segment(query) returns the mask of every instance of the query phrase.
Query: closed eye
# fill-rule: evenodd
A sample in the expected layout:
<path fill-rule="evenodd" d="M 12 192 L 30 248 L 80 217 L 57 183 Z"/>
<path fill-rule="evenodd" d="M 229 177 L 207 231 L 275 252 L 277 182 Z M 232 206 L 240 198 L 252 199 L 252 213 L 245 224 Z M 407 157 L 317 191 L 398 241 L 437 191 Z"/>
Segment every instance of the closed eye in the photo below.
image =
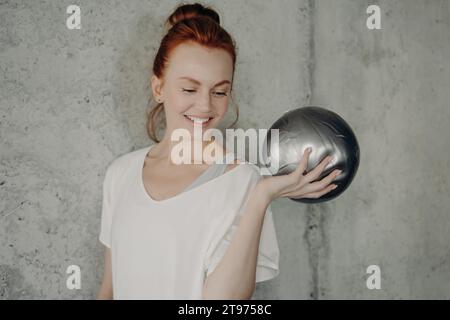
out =
<path fill-rule="evenodd" d="M 193 93 L 197 91 L 196 90 L 188 89 L 182 89 L 183 92 Z M 221 96 L 227 96 L 226 92 L 214 92 L 217 94 Z"/>

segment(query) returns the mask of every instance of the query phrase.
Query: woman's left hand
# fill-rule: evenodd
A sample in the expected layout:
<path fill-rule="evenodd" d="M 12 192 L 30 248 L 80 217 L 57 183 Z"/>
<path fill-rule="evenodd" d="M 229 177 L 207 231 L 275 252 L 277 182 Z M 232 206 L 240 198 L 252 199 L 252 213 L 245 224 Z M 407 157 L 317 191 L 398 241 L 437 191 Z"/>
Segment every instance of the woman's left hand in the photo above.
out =
<path fill-rule="evenodd" d="M 269 203 L 275 199 L 282 197 L 285 197 L 297 199 L 302 198 L 318 198 L 334 189 L 335 185 L 330 183 L 340 174 L 341 170 L 335 170 L 319 181 L 311 182 L 318 178 L 328 164 L 332 157 L 328 156 L 323 160 L 311 171 L 304 175 L 304 173 L 307 167 L 310 151 L 305 150 L 298 167 L 291 173 L 284 175 L 266 177 L 258 181 L 257 187 L 259 194 L 264 196 Z"/>

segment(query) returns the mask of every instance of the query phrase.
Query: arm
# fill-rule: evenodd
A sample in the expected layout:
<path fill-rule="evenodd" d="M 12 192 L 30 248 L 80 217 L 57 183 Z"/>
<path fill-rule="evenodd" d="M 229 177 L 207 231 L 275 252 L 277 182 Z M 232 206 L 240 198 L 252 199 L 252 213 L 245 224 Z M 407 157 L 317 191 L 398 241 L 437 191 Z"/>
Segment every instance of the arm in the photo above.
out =
<path fill-rule="evenodd" d="M 315 181 L 329 163 L 329 157 L 326 158 L 312 170 L 304 175 L 311 150 L 306 150 L 296 170 L 286 175 L 268 177 L 261 179 L 251 193 L 243 215 L 233 239 L 219 264 L 205 281 L 203 289 L 203 299 L 250 299 L 255 289 L 257 256 L 259 249 L 259 244 L 265 212 L 271 201 L 281 197 L 300 198 L 317 198 L 332 190 L 333 185 L 331 183 L 340 172 L 334 171 L 319 181 Z"/>
<path fill-rule="evenodd" d="M 102 283 L 99 290 L 97 294 L 97 300 L 113 300 L 112 279 L 111 256 L 111 252 L 110 248 L 106 247 L 105 247 L 104 264 L 104 271 Z"/>
<path fill-rule="evenodd" d="M 260 239 L 265 213 L 267 208 L 270 203 L 269 198 L 265 197 L 265 193 L 261 193 L 258 183 L 251 193 L 244 209 L 245 210 L 235 234 L 230 244 L 221 261 L 205 281 L 203 289 L 203 299 L 250 299 L 253 294 L 255 288 L 257 260 Z"/>

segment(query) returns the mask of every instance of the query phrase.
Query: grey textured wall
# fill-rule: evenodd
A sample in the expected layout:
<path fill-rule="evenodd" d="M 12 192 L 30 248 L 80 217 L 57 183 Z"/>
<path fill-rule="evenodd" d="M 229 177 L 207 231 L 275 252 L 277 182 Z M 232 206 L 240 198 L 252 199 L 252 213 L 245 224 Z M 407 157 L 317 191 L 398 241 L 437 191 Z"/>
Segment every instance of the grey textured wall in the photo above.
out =
<path fill-rule="evenodd" d="M 254 298 L 267 299 L 365 299 L 450 298 L 450 266 L 449 175 L 450 97 L 448 86 L 450 79 L 450 19 L 449 0 L 358 1 L 345 0 L 291 1 L 209 1 L 222 17 L 222 24 L 234 37 L 238 46 L 238 59 L 235 77 L 235 98 L 240 107 L 239 127 L 248 128 L 268 128 L 284 111 L 309 104 L 323 106 L 340 114 L 354 129 L 361 147 L 361 161 L 358 173 L 349 189 L 337 199 L 326 203 L 307 205 L 284 199 L 273 201 L 274 216 L 281 252 L 281 274 L 273 280 L 258 284 Z M 164 31 L 161 25 L 178 1 L 76 1 L 81 8 L 81 30 L 69 30 L 65 25 L 67 1 L 0 1 L 0 299 L 93 299 L 99 286 L 102 268 L 102 247 L 98 240 L 101 204 L 101 185 L 107 164 L 117 156 L 149 144 L 144 128 L 152 60 Z M 65 269 L 73 263 L 81 267 L 83 284 L 80 290 L 67 290 Z M 366 29 L 366 9 L 369 4 L 379 4 L 382 15 L 382 30 Z M 369 290 L 366 286 L 366 267 L 374 264 L 381 268 L 381 290 Z"/>

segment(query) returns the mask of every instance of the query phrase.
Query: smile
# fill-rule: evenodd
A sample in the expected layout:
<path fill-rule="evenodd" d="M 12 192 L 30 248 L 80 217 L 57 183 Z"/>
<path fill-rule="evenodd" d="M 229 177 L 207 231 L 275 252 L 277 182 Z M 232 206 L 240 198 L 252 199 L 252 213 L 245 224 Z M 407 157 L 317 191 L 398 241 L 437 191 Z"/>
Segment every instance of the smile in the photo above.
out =
<path fill-rule="evenodd" d="M 184 118 L 192 124 L 198 125 L 202 125 L 202 127 L 209 125 L 209 124 L 213 118 L 202 118 L 186 115 L 184 115 Z"/>

